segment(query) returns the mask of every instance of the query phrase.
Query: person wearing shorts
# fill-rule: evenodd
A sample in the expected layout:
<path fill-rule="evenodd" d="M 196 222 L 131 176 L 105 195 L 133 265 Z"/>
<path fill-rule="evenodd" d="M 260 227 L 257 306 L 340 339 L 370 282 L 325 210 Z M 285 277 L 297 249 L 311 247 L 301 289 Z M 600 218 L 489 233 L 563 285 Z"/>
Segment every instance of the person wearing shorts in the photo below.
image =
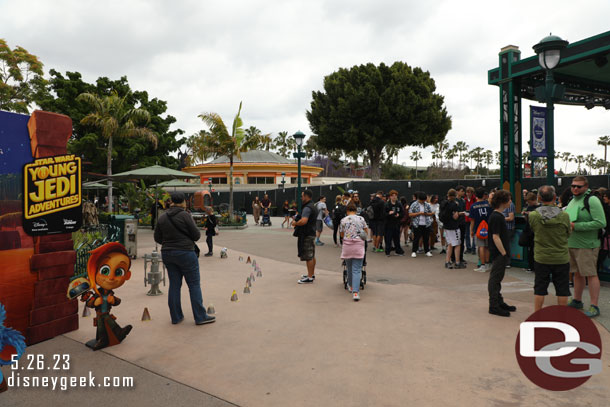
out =
<path fill-rule="evenodd" d="M 303 275 L 298 281 L 299 284 L 309 284 L 314 282 L 315 278 L 315 267 L 316 263 L 315 254 L 315 244 L 316 234 L 315 229 L 317 214 L 316 208 L 313 204 L 312 199 L 313 194 L 311 190 L 307 189 L 302 192 L 302 198 L 303 206 L 300 214 L 300 219 L 293 221 L 291 225 L 296 228 L 294 234 L 298 239 L 297 243 L 298 255 L 301 261 L 305 261 L 307 265 L 307 275 Z"/>
<path fill-rule="evenodd" d="M 457 194 L 455 189 L 449 189 L 447 196 L 448 199 L 441 209 L 441 221 L 443 222 L 445 237 L 447 245 L 445 268 L 452 269 L 457 268 L 455 269 L 465 268 L 466 266 L 461 260 L 460 246 L 461 242 L 461 234 L 458 220 L 459 218 L 459 208 L 456 200 Z M 452 253 L 455 253 L 455 265 L 451 261 Z"/>
<path fill-rule="evenodd" d="M 469 214 L 470 216 L 470 236 L 474 239 L 476 247 L 478 251 L 480 266 L 474 269 L 474 271 L 482 272 L 486 272 L 491 269 L 491 265 L 489 262 L 489 237 L 485 238 L 481 238 L 477 236 L 477 232 L 482 221 L 489 222 L 489 216 L 491 215 L 492 209 L 487 198 L 488 196 L 487 191 L 481 187 L 480 187 L 475 190 L 476 202 L 471 205 Z"/>
<path fill-rule="evenodd" d="M 578 309 L 583 309 L 582 295 L 587 281 L 591 303 L 585 314 L 590 317 L 596 317 L 601 313 L 598 306 L 600 283 L 597 273 L 597 260 L 601 242 L 599 236 L 600 230 L 606 226 L 606 221 L 603 207 L 599 199 L 593 195 L 588 187 L 588 180 L 582 176 L 577 176 L 572 180 L 571 189 L 573 196 L 566 209 L 571 221 L 572 233 L 569 238 L 568 243 L 570 258 L 570 272 L 574 274 L 574 296 L 568 305 Z"/>
<path fill-rule="evenodd" d="M 570 216 L 555 205 L 556 195 L 554 186 L 541 186 L 538 195 L 543 205 L 528 214 L 528 221 L 534 235 L 534 270 L 535 274 L 534 295 L 535 312 L 543 308 L 545 297 L 548 293 L 548 286 L 552 280 L 554 284 L 558 305 L 567 305 L 570 294 L 569 284 L 570 260 L 570 254 L 568 248 L 568 239 L 571 231 Z"/>
<path fill-rule="evenodd" d="M 315 206 L 318 213 L 316 220 L 316 235 L 315 244 L 320 246 L 325 244 L 319 239 L 324 228 L 324 219 L 329 213 L 327 209 L 326 202 L 326 196 L 321 196 L 319 200 Z"/>

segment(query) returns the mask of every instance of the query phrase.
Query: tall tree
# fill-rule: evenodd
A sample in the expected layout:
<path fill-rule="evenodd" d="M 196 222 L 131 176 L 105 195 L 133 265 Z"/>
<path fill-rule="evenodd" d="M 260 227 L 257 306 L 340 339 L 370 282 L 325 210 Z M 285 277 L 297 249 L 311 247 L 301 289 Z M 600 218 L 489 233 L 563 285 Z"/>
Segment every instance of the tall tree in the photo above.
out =
<path fill-rule="evenodd" d="M 90 105 L 92 112 L 85 116 L 80 122 L 85 125 L 90 125 L 101 130 L 101 134 L 107 141 L 107 174 L 110 178 L 112 174 L 112 165 L 113 139 L 120 139 L 132 137 L 143 137 L 149 140 L 152 145 L 156 148 L 157 144 L 157 136 L 150 128 L 146 127 L 150 121 L 150 115 L 145 109 L 133 109 L 126 101 L 126 97 L 119 97 L 117 93 L 113 92 L 110 96 L 100 97 L 94 94 L 88 93 L 83 93 L 76 98 Z M 108 180 L 109 213 L 113 211 L 112 192 L 112 181 Z"/>
<path fill-rule="evenodd" d="M 593 153 L 589 154 L 585 157 L 585 162 L 587 166 L 589 169 L 589 175 L 593 174 L 592 173 L 592 170 L 595 166 L 597 159 Z"/>
<path fill-rule="evenodd" d="M 565 173 L 567 174 L 567 167 L 569 163 L 573 161 L 573 156 L 571 152 L 563 152 L 559 154 L 562 161 L 563 161 L 565 165 L 564 172 Z"/>
<path fill-rule="evenodd" d="M 11 50 L 5 40 L 0 38 L 0 110 L 12 111 L 25 114 L 29 113 L 29 107 L 35 99 L 36 93 L 44 88 L 45 82 L 43 75 L 43 65 L 36 56 L 19 46 Z"/>
<path fill-rule="evenodd" d="M 469 148 L 468 144 L 463 141 L 459 141 L 455 144 L 455 148 L 458 155 L 458 166 L 462 165 L 463 163 L 463 157 L 467 152 Z"/>
<path fill-rule="evenodd" d="M 598 137 L 597 144 L 603 146 L 604 148 L 604 157 L 603 161 L 607 163 L 607 149 L 610 144 L 610 136 L 608 135 Z M 607 173 L 607 166 L 604 170 L 604 173 Z"/>
<path fill-rule="evenodd" d="M 442 159 L 443 161 L 445 151 L 449 148 L 449 143 L 443 140 L 438 142 L 433 145 L 434 151 L 433 149 L 432 158 L 434 159 L 438 159 L 437 164 L 440 168 L 442 165 Z"/>
<path fill-rule="evenodd" d="M 476 164 L 477 174 L 478 174 L 484 160 L 484 151 L 482 147 L 477 147 L 473 149 L 472 149 L 470 153 L 471 159 L 473 159 Z"/>
<path fill-rule="evenodd" d="M 457 155 L 457 151 L 454 145 L 453 147 L 446 149 L 445 153 L 445 157 L 446 159 L 451 161 L 451 167 L 454 168 L 454 159 Z"/>
<path fill-rule="evenodd" d="M 197 116 L 210 128 L 203 143 L 207 152 L 216 156 L 224 155 L 228 157 L 230 165 L 229 180 L 229 215 L 233 220 L 234 216 L 233 211 L 234 207 L 233 190 L 233 170 L 234 158 L 241 158 L 240 154 L 255 148 L 259 144 L 259 140 L 254 137 L 247 138 L 243 127 L 243 122 L 240 116 L 242 107 L 241 101 L 237 113 L 234 117 L 230 133 L 222 119 L 217 113 L 203 113 Z"/>
<path fill-rule="evenodd" d="M 493 151 L 488 149 L 484 151 L 484 157 L 487 168 L 487 174 L 488 176 L 490 172 L 490 168 L 493 162 L 494 156 Z"/>
<path fill-rule="evenodd" d="M 378 67 L 371 63 L 353 67 L 349 69 L 342 68 L 324 78 L 324 91 L 312 91 L 311 109 L 306 113 L 312 132 L 318 135 L 318 144 L 329 149 L 353 150 L 366 151 L 371 164 L 371 179 L 378 180 L 380 175 L 379 166 L 385 146 L 392 145 L 401 148 L 409 145 L 426 147 L 444 139 L 451 126 L 451 120 L 443 104 L 444 97 L 436 93 L 436 85 L 430 74 L 417 67 L 413 69 L 403 62 L 396 62 L 390 66 L 381 63 Z"/>
<path fill-rule="evenodd" d="M 100 129 L 89 125 L 81 124 L 81 120 L 90 112 L 90 107 L 86 102 L 76 99 L 82 93 L 90 93 L 102 97 L 111 95 L 114 90 L 120 97 L 125 98 L 125 102 L 131 109 L 140 108 L 146 110 L 151 117 L 147 127 L 157 134 L 157 148 L 144 137 L 132 137 L 113 140 L 114 156 L 122 159 L 113 161 L 113 172 L 120 172 L 130 170 L 135 162 L 144 167 L 156 164 L 177 169 L 180 162 L 171 153 L 176 152 L 184 142 L 179 138 L 184 132 L 180 129 L 173 129 L 177 118 L 167 114 L 167 102 L 159 99 L 150 97 L 146 91 L 132 91 L 125 76 L 115 81 L 102 76 L 93 83 L 84 82 L 79 72 L 67 72 L 62 74 L 52 69 L 46 90 L 37 96 L 36 103 L 44 110 L 64 114 L 72 118 L 73 134 L 68 144 L 68 151 L 82 157 L 85 162 L 90 162 L 84 167 L 86 172 L 106 173 L 107 165 L 105 154 L 101 154 L 106 143 Z"/>
<path fill-rule="evenodd" d="M 277 137 L 275 137 L 273 141 L 274 145 L 277 150 L 279 155 L 288 159 L 289 155 L 289 136 L 287 130 L 279 132 Z"/>
<path fill-rule="evenodd" d="M 581 166 L 585 161 L 585 157 L 582 155 L 578 155 L 575 157 L 575 161 L 577 164 L 577 173 L 580 174 L 581 174 Z"/>
<path fill-rule="evenodd" d="M 417 179 L 418 175 L 418 160 L 419 162 L 422 158 L 422 155 L 420 151 L 413 151 L 410 156 L 411 161 L 415 161 L 415 176 Z"/>

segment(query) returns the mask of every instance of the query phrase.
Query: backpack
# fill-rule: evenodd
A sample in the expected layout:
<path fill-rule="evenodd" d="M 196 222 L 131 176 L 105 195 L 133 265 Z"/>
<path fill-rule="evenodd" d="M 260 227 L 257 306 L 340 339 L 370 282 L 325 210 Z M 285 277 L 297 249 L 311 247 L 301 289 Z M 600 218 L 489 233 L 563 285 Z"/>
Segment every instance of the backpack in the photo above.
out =
<path fill-rule="evenodd" d="M 443 224 L 448 223 L 450 223 L 453 219 L 452 213 L 449 213 L 448 209 L 450 208 L 449 201 L 447 200 L 443 200 L 440 205 L 439 208 L 439 219 Z"/>
<path fill-rule="evenodd" d="M 373 205 L 369 205 L 366 209 L 366 213 L 369 219 L 370 220 L 374 219 L 374 210 L 372 206 Z"/>
<path fill-rule="evenodd" d="M 478 226 L 475 234 L 477 238 L 483 240 L 488 238 L 489 231 L 488 230 L 488 224 L 486 220 L 482 220 L 479 224 L 479 226 Z"/>

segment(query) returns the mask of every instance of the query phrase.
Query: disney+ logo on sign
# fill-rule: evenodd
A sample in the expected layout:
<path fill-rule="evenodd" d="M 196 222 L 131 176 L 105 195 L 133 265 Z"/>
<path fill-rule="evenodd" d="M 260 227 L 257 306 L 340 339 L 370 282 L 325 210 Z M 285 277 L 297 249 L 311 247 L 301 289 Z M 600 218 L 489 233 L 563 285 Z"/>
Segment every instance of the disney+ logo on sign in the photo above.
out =
<path fill-rule="evenodd" d="M 548 390 L 557 391 L 569 390 L 580 386 L 592 376 L 602 372 L 601 353 L 602 349 L 601 338 L 592 320 L 579 311 L 567 306 L 551 306 L 540 310 L 530 316 L 527 320 L 521 324 L 515 347 L 518 363 L 524 374 L 535 384 Z"/>

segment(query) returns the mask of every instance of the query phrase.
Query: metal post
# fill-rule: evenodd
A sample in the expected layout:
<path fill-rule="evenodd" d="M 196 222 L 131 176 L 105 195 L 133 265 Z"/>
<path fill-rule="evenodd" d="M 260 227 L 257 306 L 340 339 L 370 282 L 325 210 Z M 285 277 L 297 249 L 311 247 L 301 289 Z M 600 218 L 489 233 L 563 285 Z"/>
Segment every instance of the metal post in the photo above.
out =
<path fill-rule="evenodd" d="M 545 82 L 546 90 L 547 114 L 546 134 L 547 142 L 547 185 L 555 185 L 554 168 L 554 111 L 553 90 L 554 82 L 552 70 L 548 69 L 546 73 L 546 84 Z"/>
<path fill-rule="evenodd" d="M 301 147 L 299 144 L 298 146 L 297 154 L 298 158 L 298 172 L 297 201 L 297 205 L 298 213 L 301 214 L 302 201 L 301 192 Z"/>

